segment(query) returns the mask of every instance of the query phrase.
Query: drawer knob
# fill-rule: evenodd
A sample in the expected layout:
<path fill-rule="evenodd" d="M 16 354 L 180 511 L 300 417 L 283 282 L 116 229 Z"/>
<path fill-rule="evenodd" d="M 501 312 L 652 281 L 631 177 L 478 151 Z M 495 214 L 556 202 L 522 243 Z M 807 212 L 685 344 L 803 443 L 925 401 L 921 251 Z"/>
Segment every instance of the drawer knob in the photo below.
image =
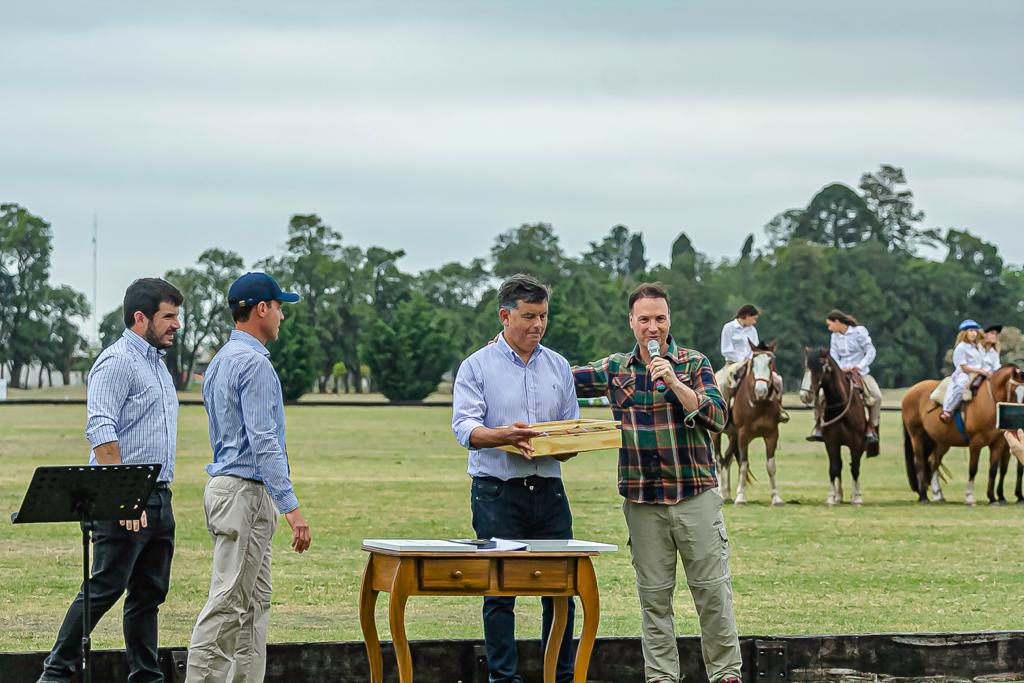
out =
<path fill-rule="evenodd" d="M 536 578 L 540 578 L 542 573 L 540 570 L 535 570 L 533 573 L 533 577 Z"/>
<path fill-rule="evenodd" d="M 451 574 L 453 578 L 458 579 L 462 578 L 463 574 L 464 573 L 460 570 L 453 570 Z"/>

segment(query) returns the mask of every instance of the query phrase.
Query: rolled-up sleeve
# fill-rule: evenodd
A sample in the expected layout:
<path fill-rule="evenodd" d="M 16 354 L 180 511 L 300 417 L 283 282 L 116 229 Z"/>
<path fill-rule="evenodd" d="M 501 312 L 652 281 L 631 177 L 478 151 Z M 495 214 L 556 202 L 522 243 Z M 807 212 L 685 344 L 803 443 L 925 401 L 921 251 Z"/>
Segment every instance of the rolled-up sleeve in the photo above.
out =
<path fill-rule="evenodd" d="M 571 371 L 573 376 L 577 397 L 594 397 L 607 395 L 608 389 L 608 356 L 585 365 L 573 367 Z"/>
<path fill-rule="evenodd" d="M 122 408 L 130 392 L 133 374 L 131 359 L 115 354 L 100 357 L 90 372 L 87 391 L 87 417 L 85 435 L 93 449 L 102 444 L 118 441 L 117 429 Z"/>
<path fill-rule="evenodd" d="M 241 369 L 238 386 L 241 406 L 246 433 L 259 475 L 270 494 L 279 512 L 286 513 L 293 511 L 299 506 L 290 477 L 287 455 L 282 445 L 284 438 L 280 431 L 278 417 L 283 425 L 283 416 L 275 416 L 275 411 L 283 411 L 280 384 L 269 359 L 260 357 Z"/>
<path fill-rule="evenodd" d="M 709 361 L 706 357 L 702 357 L 698 371 L 693 375 L 691 387 L 698 397 L 698 405 L 696 409 L 688 413 L 686 417 L 687 423 L 692 420 L 701 422 L 709 431 L 720 432 L 725 428 L 728 418 L 728 411 L 725 401 L 722 396 Z M 666 392 L 666 399 L 682 405 L 673 392 L 670 390 Z"/>
<path fill-rule="evenodd" d="M 459 444 L 466 449 L 472 449 L 470 438 L 473 431 L 478 428 L 485 426 L 486 404 L 481 377 L 475 364 L 472 360 L 467 359 L 459 367 L 453 389 L 453 406 L 452 429 Z"/>

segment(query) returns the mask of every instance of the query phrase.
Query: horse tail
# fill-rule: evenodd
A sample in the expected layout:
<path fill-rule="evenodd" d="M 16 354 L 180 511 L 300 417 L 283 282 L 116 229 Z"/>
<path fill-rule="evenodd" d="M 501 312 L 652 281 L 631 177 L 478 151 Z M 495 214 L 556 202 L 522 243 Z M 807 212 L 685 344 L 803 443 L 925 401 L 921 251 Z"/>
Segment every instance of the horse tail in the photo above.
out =
<path fill-rule="evenodd" d="M 745 479 L 745 485 L 748 486 L 753 485 L 757 481 L 755 476 L 753 474 L 753 468 L 749 466 L 749 459 L 748 462 L 748 466 L 746 470 Z"/>

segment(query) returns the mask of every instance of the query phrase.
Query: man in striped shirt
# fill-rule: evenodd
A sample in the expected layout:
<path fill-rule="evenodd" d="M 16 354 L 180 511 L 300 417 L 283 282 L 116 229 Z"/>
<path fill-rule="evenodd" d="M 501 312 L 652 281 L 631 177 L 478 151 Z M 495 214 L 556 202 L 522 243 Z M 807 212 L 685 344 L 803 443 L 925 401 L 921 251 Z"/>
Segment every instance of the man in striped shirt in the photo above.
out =
<path fill-rule="evenodd" d="M 579 396 L 608 395 L 615 418 L 622 423 L 622 446 L 619 451 L 618 480 L 642 612 L 642 643 L 647 683 L 677 683 L 680 675 L 672 604 L 676 581 L 676 555 L 680 556 L 701 626 L 702 649 L 708 678 L 711 683 L 740 683 L 742 665 L 733 607 L 728 543 L 709 432 L 723 430 L 728 414 L 709 361 L 703 354 L 677 345 L 670 335 L 670 313 L 667 292 L 659 284 L 644 283 L 629 295 L 629 322 L 637 342 L 631 352 L 615 354 L 572 370 Z M 652 342 L 660 349 L 653 359 L 647 345 Z"/>
<path fill-rule="evenodd" d="M 530 439 L 541 434 L 527 425 L 539 422 L 579 418 L 579 413 L 570 366 L 564 357 L 540 344 L 548 323 L 548 289 L 530 275 L 517 274 L 502 283 L 498 291 L 499 317 L 504 329 L 495 342 L 477 350 L 460 365 L 454 387 L 452 428 L 460 444 L 468 450 L 468 474 L 472 477 L 471 496 L 472 523 L 477 538 L 548 539 L 572 539 L 572 515 L 561 478 L 560 463 L 572 456 L 533 458 Z M 520 683 L 515 637 L 515 597 L 485 597 L 483 607 L 484 636 L 490 683 Z M 573 643 L 571 636 L 562 640 L 555 678 L 560 683 L 573 680 Z M 542 598 L 542 647 L 546 646 L 553 618 L 552 598 Z M 572 634 L 575 603 L 570 599 L 566 634 Z M 516 446 L 518 454 L 496 448 L 505 445 Z"/>
<path fill-rule="evenodd" d="M 311 537 L 292 486 L 285 437 L 284 407 L 280 381 L 270 361 L 266 343 L 277 339 L 284 315 L 281 304 L 298 302 L 299 295 L 282 291 L 275 279 L 264 273 L 246 273 L 232 284 L 227 295 L 236 325 L 228 341 L 215 356 L 204 377 L 203 398 L 208 415 L 213 461 L 206 469 L 210 477 L 203 500 L 207 524 L 214 545 L 212 577 L 208 601 L 200 613 L 190 641 L 186 683 L 237 681 L 259 683 L 265 679 L 266 641 L 271 601 L 271 542 L 281 512 L 292 528 L 292 548 L 300 554 L 309 548 Z"/>
<path fill-rule="evenodd" d="M 88 377 L 86 437 L 92 446 L 89 464 L 161 464 L 156 486 L 139 520 L 93 523 L 93 564 L 89 585 L 91 605 L 90 624 L 94 627 L 127 589 L 122 616 L 130 683 L 160 682 L 164 680 L 158 660 L 158 612 L 167 595 L 174 544 L 175 526 L 169 486 L 174 474 L 178 401 L 171 376 L 164 362 L 165 349 L 171 346 L 180 324 L 178 313 L 184 298 L 174 286 L 161 279 L 147 278 L 134 281 L 126 291 L 123 304 L 125 330 L 121 338 L 100 353 Z M 66 614 L 54 647 L 45 661 L 39 683 L 65 683 L 72 680 L 76 663 L 82 656 L 82 613 L 84 597 L 81 590 Z"/>

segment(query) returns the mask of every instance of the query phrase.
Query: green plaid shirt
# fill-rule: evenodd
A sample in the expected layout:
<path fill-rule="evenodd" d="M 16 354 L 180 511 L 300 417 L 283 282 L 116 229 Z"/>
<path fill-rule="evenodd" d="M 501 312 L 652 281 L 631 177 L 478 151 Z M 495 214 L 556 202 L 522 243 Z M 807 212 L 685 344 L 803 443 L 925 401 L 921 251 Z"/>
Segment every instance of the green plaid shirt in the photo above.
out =
<path fill-rule="evenodd" d="M 622 425 L 622 446 L 619 451 L 618 488 L 623 497 L 635 503 L 673 504 L 718 486 L 710 432 L 723 430 L 727 419 L 727 407 L 717 385 L 710 362 L 702 353 L 678 346 L 669 336 L 666 357 L 673 365 L 678 377 L 696 392 L 699 402 L 696 410 L 688 412 L 670 389 L 663 393 L 657 391 L 637 346 L 629 353 L 617 353 L 586 365 L 573 368 L 578 397 L 607 395 L 615 417 Z"/>

